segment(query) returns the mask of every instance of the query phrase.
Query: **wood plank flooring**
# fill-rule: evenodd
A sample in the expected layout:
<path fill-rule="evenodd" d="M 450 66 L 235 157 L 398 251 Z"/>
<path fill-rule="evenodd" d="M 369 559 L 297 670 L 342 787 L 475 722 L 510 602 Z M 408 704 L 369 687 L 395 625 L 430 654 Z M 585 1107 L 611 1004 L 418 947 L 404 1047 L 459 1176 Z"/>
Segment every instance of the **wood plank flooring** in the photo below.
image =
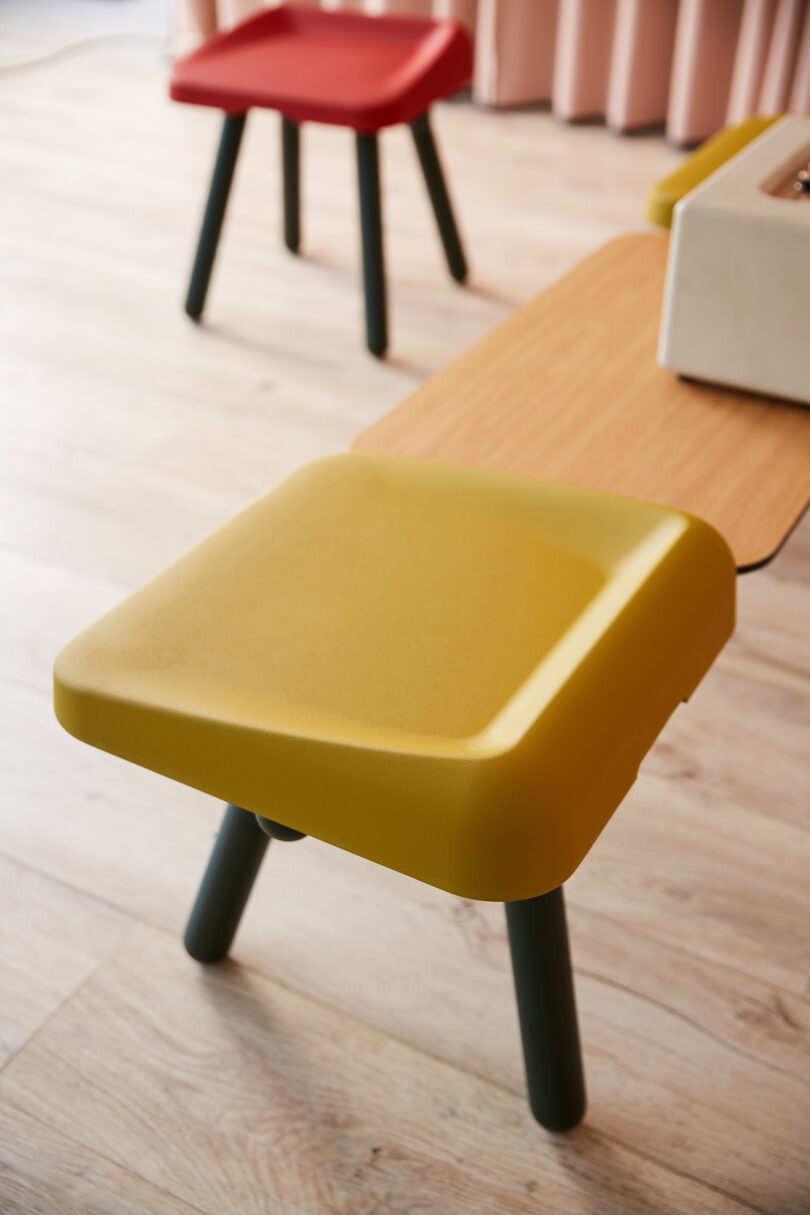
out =
<path fill-rule="evenodd" d="M 288 471 L 316 455 L 348 448 L 354 436 L 561 273 L 614 234 L 640 227 L 644 189 L 679 159 L 657 136 L 618 139 L 597 126 L 562 127 L 541 111 L 483 112 L 463 102 L 440 107 L 435 124 L 474 272 L 468 290 L 447 279 L 413 152 L 401 130 L 382 139 L 392 333 L 391 359 L 379 365 L 364 352 L 351 136 L 319 127 L 304 131 L 304 257 L 294 260 L 280 246 L 279 144 L 274 115 L 251 116 L 204 326 L 189 325 L 179 308 L 218 132 L 218 117 L 165 101 L 165 14 L 159 0 L 3 0 L 1 62 L 34 57 L 82 35 L 137 33 L 0 79 L 0 752 L 0 1211 L 14 1215 L 164 1215 L 488 1213 L 809 1215 L 810 1207 L 810 637 L 810 521 L 803 521 L 771 566 L 740 581 L 739 630 L 696 695 L 670 721 L 626 801 L 569 886 L 570 920 L 589 1092 L 587 1121 L 567 1138 L 546 1136 L 527 1114 L 502 908 L 459 900 L 312 841 L 272 846 L 230 962 L 205 971 L 185 956 L 178 937 L 221 814 L 212 800 L 77 744 L 57 727 L 50 708 L 50 665 L 61 642 Z"/>

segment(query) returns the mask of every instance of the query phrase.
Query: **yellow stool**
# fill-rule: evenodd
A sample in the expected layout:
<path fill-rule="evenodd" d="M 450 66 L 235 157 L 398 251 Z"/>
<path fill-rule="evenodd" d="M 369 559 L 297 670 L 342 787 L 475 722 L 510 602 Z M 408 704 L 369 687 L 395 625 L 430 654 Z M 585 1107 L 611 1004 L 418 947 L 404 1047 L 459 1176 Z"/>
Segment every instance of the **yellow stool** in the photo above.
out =
<path fill-rule="evenodd" d="M 674 208 L 679 201 L 779 119 L 782 115 L 752 116 L 738 124 L 723 129 L 702 144 L 673 172 L 657 182 L 651 189 L 647 199 L 646 216 L 649 222 L 669 230 L 672 225 Z"/>
<path fill-rule="evenodd" d="M 677 704 L 691 694 L 733 629 L 736 568 L 720 535 L 694 517 L 622 498 L 495 473 L 359 452 L 306 466 L 231 521 L 66 646 L 55 665 L 55 708 L 62 726 L 84 741 L 230 802 L 189 926 L 185 943 L 194 957 L 213 962 L 228 950 L 269 839 L 309 834 L 467 898 L 506 902 L 531 1102 L 536 1117 L 550 1129 L 567 1129 L 583 1116 L 584 1092 L 561 885 L 574 871 L 635 779 L 639 764 Z"/>

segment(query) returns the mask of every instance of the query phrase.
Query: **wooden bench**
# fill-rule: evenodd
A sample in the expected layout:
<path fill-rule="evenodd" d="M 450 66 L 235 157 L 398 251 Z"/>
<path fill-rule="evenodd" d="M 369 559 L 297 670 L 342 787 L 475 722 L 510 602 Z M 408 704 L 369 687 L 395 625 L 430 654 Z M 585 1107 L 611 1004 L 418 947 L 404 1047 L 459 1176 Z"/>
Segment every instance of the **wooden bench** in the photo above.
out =
<path fill-rule="evenodd" d="M 617 493 L 692 513 L 711 523 L 727 540 L 739 570 L 755 569 L 773 557 L 810 501 L 810 409 L 774 400 L 681 380 L 657 366 L 655 356 L 668 247 L 664 234 L 627 235 L 609 243 L 425 384 L 356 440 L 355 449 L 403 454 L 457 464 L 468 464 Z"/>

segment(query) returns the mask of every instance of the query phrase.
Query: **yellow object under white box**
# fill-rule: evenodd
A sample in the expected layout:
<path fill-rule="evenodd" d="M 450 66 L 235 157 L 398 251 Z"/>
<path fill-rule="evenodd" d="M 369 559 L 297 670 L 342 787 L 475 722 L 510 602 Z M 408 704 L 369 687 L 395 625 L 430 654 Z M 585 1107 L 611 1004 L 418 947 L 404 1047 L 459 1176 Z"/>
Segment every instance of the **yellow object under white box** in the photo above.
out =
<path fill-rule="evenodd" d="M 810 198 L 781 198 L 775 192 L 810 161 L 810 116 L 790 115 L 772 126 L 676 205 L 658 355 L 660 364 L 682 375 L 806 403 L 810 400 L 810 315 L 807 308 L 810 279 Z"/>

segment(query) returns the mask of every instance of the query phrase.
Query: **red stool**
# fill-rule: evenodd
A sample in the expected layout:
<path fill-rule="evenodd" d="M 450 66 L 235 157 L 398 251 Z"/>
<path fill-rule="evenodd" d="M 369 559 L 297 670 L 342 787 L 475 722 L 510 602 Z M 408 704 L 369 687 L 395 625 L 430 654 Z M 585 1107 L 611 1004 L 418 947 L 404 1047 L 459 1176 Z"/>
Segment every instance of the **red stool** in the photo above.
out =
<path fill-rule="evenodd" d="M 466 278 L 466 263 L 428 120 L 429 105 L 467 84 L 473 67 L 468 33 L 456 22 L 400 17 L 376 17 L 285 5 L 259 14 L 230 31 L 215 37 L 174 67 L 169 93 L 174 100 L 224 109 L 225 121 L 186 302 L 186 312 L 196 320 L 202 313 L 247 112 L 252 106 L 278 110 L 282 117 L 285 244 L 294 253 L 300 242 L 299 127 L 306 120 L 350 127 L 356 130 L 368 348 L 380 356 L 388 346 L 377 133 L 383 127 L 402 122 L 410 124 L 452 277 L 461 282 Z"/>

